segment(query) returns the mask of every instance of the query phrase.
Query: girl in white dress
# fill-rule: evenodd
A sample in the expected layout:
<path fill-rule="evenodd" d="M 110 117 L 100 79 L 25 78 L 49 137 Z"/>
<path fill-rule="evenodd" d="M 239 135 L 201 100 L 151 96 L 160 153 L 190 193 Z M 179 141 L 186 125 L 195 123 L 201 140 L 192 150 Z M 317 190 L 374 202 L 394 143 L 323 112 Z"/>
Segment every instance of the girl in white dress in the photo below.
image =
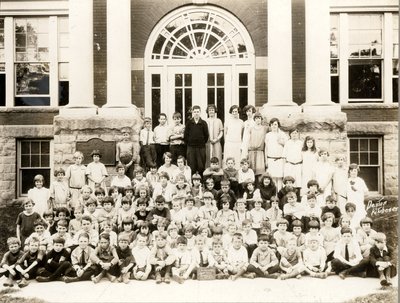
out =
<path fill-rule="evenodd" d="M 287 135 L 282 131 L 280 129 L 280 121 L 276 118 L 272 118 L 269 123 L 271 131 L 266 134 L 265 139 L 265 154 L 267 170 L 271 176 L 279 191 L 282 186 L 283 173 L 284 169 L 283 154 L 283 149 L 288 139 Z"/>
<path fill-rule="evenodd" d="M 364 201 L 365 195 L 368 194 L 368 189 L 363 179 L 358 176 L 359 169 L 358 165 L 353 163 L 349 165 L 349 176 L 348 180 L 347 199 L 348 202 L 353 202 L 356 206 L 356 210 L 352 222 L 354 222 L 354 225 L 358 225 L 361 219 L 363 219 L 366 215 L 366 211 Z"/>
<path fill-rule="evenodd" d="M 315 140 L 312 136 L 307 136 L 304 141 L 302 152 L 302 179 L 301 184 L 302 188 L 301 193 L 302 195 L 306 194 L 308 190 L 307 185 L 308 181 L 315 179 L 315 174 L 314 169 L 318 161 L 318 150 L 316 147 Z"/>
<path fill-rule="evenodd" d="M 225 124 L 224 135 L 225 140 L 224 149 L 224 164 L 227 158 L 232 157 L 235 159 L 235 168 L 238 169 L 240 168 L 241 152 L 240 148 L 242 144 L 243 125 L 243 121 L 239 117 L 239 108 L 236 104 L 230 107 L 229 113 L 231 114 L 232 118 L 228 120 Z"/>
<path fill-rule="evenodd" d="M 222 160 L 222 147 L 220 141 L 222 138 L 224 130 L 222 122 L 216 115 L 218 110 L 214 104 L 210 104 L 207 108 L 208 117 L 206 120 L 208 126 L 209 136 L 209 140 L 206 145 L 206 167 L 210 167 L 210 159 L 213 157 L 217 157 L 220 164 Z"/>
<path fill-rule="evenodd" d="M 321 148 L 319 152 L 319 156 L 320 156 L 319 160 L 314 168 L 315 170 L 315 178 L 318 182 L 319 186 L 323 193 L 323 201 L 325 201 L 327 196 L 332 195 L 332 184 L 334 169 L 334 167 L 330 164 L 329 159 L 329 154 L 326 148 Z"/>
<path fill-rule="evenodd" d="M 247 117 L 247 118 L 246 122 L 245 120 L 243 126 L 244 127 L 242 144 L 241 151 L 242 149 L 241 157 L 242 159 L 248 157 L 248 151 L 249 135 L 249 131 L 254 125 L 255 127 L 254 115 L 256 111 L 255 107 L 252 105 L 247 105 L 243 108 L 243 112 L 245 112 Z"/>
<path fill-rule="evenodd" d="M 301 189 L 302 185 L 302 151 L 303 143 L 300 139 L 299 133 L 298 129 L 294 129 L 289 132 L 290 138 L 286 143 L 283 150 L 283 156 L 285 164 L 284 167 L 284 176 L 293 176 L 295 180 L 294 187 Z"/>

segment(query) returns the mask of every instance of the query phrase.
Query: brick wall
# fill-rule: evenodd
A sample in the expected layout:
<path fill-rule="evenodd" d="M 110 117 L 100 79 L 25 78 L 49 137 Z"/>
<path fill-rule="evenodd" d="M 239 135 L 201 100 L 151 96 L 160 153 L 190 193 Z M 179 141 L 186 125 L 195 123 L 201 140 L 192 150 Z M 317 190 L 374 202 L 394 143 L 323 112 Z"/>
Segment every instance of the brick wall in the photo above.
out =
<path fill-rule="evenodd" d="M 94 103 L 100 107 L 106 103 L 107 95 L 107 43 L 106 14 L 106 0 L 93 0 L 93 15 L 94 53 Z"/>
<path fill-rule="evenodd" d="M 255 77 L 255 106 L 260 107 L 267 102 L 268 98 L 268 71 L 266 70 L 256 70 Z"/>
<path fill-rule="evenodd" d="M 347 114 L 347 118 L 349 122 L 364 121 L 398 121 L 398 108 L 379 108 L 370 106 L 370 108 L 347 108 L 345 107 L 341 110 Z"/>
<path fill-rule="evenodd" d="M 138 107 L 144 107 L 144 89 L 145 91 L 144 84 L 144 71 L 140 71 L 136 70 L 131 72 L 131 78 L 132 94 L 132 98 L 133 104 L 134 104 Z"/>
<path fill-rule="evenodd" d="M 305 84 L 305 16 L 305 0 L 292 0 L 292 67 L 293 86 L 292 89 L 293 97 L 293 101 L 299 105 L 305 102 L 306 87 Z"/>

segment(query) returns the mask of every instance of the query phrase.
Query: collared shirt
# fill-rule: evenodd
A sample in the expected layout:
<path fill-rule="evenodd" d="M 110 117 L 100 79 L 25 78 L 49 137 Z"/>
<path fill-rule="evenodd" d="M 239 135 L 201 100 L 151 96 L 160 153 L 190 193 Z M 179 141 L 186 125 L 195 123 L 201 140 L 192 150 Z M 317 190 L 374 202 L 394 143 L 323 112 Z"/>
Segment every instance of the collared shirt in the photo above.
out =
<path fill-rule="evenodd" d="M 90 257 L 93 251 L 93 249 L 89 246 L 88 246 L 83 250 L 78 246 L 72 251 L 71 256 L 71 263 L 74 267 L 77 266 L 88 266 L 88 264 L 91 264 Z M 82 251 L 84 251 L 84 264 L 82 264 Z"/>
<path fill-rule="evenodd" d="M 349 255 L 349 261 L 353 261 L 358 264 L 362 259 L 363 258 L 361 252 L 360 247 L 357 241 L 353 239 L 347 245 L 347 247 Z M 345 249 L 346 243 L 342 242 L 344 241 L 340 241 L 336 244 L 334 252 L 334 258 L 336 258 L 343 262 L 346 262 L 345 258 L 346 254 L 345 253 Z"/>
<path fill-rule="evenodd" d="M 156 144 L 160 144 L 165 145 L 169 144 L 169 127 L 166 123 L 165 125 L 159 125 L 154 128 L 154 140 Z"/>
<path fill-rule="evenodd" d="M 146 129 L 148 128 L 144 128 L 140 131 L 139 140 L 144 145 L 154 144 L 155 143 L 154 138 L 154 132 L 151 130 Z"/>

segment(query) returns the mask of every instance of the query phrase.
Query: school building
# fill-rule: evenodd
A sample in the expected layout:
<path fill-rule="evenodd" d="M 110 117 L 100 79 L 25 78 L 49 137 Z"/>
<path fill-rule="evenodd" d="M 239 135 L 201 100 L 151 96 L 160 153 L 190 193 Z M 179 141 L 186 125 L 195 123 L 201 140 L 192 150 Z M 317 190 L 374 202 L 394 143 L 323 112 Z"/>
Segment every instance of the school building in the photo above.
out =
<path fill-rule="evenodd" d="M 107 155 L 104 159 L 111 174 L 115 163 L 115 142 L 121 139 L 121 129 L 132 129 L 132 140 L 138 145 L 138 134 L 144 116 L 150 116 L 156 124 L 158 113 L 165 112 L 170 120 L 173 112 L 180 111 L 185 122 L 190 106 L 197 104 L 204 110 L 208 104 L 216 104 L 219 117 L 225 122 L 230 105 L 254 104 L 267 120 L 275 116 L 281 119 L 283 130 L 298 127 L 303 138 L 308 134 L 315 136 L 318 145 L 329 147 L 332 160 L 340 153 L 361 166 L 361 173 L 371 192 L 383 195 L 398 195 L 398 134 L 399 8 L 397 0 L 111 0 L 0 0 L 0 205 L 24 196 L 33 185 L 33 176 L 38 173 L 44 174 L 47 188 L 56 168 L 72 164 L 72 154 L 78 149 L 84 149 L 87 163 L 90 148 L 97 145 Z"/>

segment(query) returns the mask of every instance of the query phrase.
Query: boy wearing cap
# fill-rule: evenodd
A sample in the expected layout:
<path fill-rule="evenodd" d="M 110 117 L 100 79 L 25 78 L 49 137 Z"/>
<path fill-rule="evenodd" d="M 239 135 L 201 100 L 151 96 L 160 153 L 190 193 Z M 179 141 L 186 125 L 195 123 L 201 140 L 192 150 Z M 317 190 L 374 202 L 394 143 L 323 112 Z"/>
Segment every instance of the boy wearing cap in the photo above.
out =
<path fill-rule="evenodd" d="M 101 187 L 105 189 L 106 188 L 105 179 L 108 175 L 108 173 L 104 164 L 100 162 L 100 160 L 102 156 L 99 150 L 93 150 L 91 154 L 91 156 L 93 160 L 93 162 L 89 163 L 86 169 L 85 173 L 88 179 L 88 184 L 92 189 L 94 191 L 96 187 Z"/>

